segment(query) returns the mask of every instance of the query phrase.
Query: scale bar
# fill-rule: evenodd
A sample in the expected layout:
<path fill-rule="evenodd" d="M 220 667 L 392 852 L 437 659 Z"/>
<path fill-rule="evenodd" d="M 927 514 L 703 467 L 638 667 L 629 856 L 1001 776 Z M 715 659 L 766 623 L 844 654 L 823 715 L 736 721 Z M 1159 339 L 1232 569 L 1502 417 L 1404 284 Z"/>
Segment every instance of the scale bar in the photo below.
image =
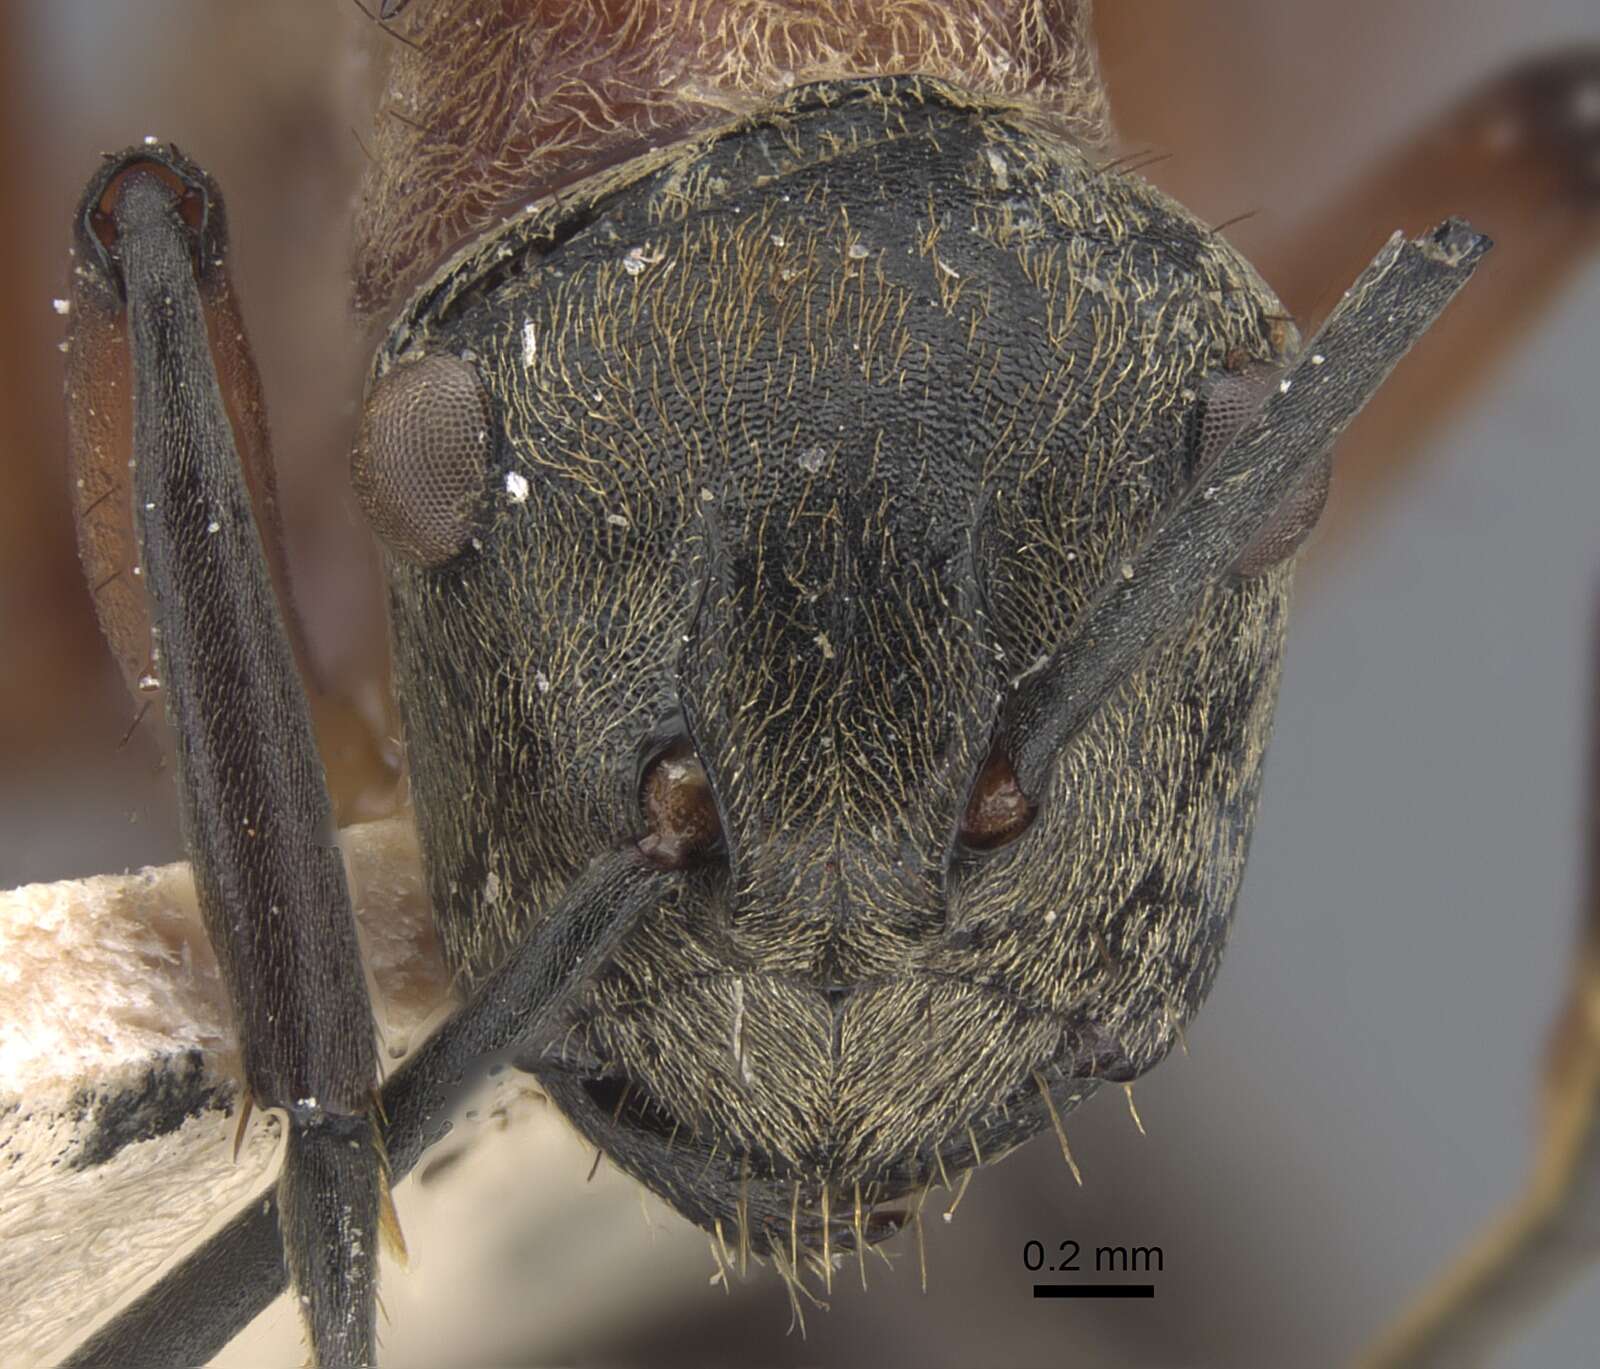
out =
<path fill-rule="evenodd" d="M 1153 1298 L 1156 1294 L 1154 1284 L 1080 1284 L 1033 1284 L 1033 1298 Z"/>

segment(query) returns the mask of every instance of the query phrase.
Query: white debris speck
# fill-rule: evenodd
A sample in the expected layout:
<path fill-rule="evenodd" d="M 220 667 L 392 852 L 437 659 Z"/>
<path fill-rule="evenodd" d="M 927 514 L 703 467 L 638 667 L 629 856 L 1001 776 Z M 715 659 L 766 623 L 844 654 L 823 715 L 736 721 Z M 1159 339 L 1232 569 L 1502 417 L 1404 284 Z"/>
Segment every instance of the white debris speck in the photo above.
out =
<path fill-rule="evenodd" d="M 606 516 L 606 522 L 612 526 L 621 527 L 626 527 L 630 526 L 630 521 L 626 516 L 616 513 L 611 513 Z"/>
<path fill-rule="evenodd" d="M 220 531 L 220 522 L 213 520 L 207 524 L 207 533 L 213 535 Z"/>
<path fill-rule="evenodd" d="M 1045 913 L 1043 920 L 1047 926 L 1053 925 L 1059 916 L 1055 910 L 1050 910 Z"/>
<path fill-rule="evenodd" d="M 834 658 L 835 652 L 826 633 L 819 633 L 813 640 L 820 650 L 825 660 L 830 660 Z"/>
<path fill-rule="evenodd" d="M 988 148 L 985 153 L 986 159 L 996 181 L 998 188 L 1003 190 L 1009 188 L 1009 168 L 1003 153 L 994 148 Z"/>
<path fill-rule="evenodd" d="M 1215 498 L 1220 488 L 1215 485 L 1209 485 L 1204 490 L 1202 494 L 1203 499 L 1209 501 Z"/>
<path fill-rule="evenodd" d="M 546 694 L 550 692 L 551 687 L 551 683 L 547 676 L 541 671 L 536 671 L 535 678 L 535 684 L 540 694 Z"/>
<path fill-rule="evenodd" d="M 853 242 L 847 250 L 847 254 L 850 259 L 857 260 L 865 259 L 869 254 L 869 249 L 863 244 L 859 242 Z"/>
<path fill-rule="evenodd" d="M 954 1213 L 950 1211 L 947 1211 L 942 1214 L 942 1220 L 947 1223 L 953 1222 Z"/>
<path fill-rule="evenodd" d="M 54 310 L 58 315 L 65 316 L 70 313 L 71 305 L 70 300 L 63 298 L 56 298 L 52 300 L 52 306 Z"/>
<path fill-rule="evenodd" d="M 522 359 L 525 367 L 533 367 L 537 353 L 537 333 L 534 321 L 525 318 L 522 331 Z"/>
<path fill-rule="evenodd" d="M 145 146 L 153 146 L 158 144 L 160 140 L 156 135 L 147 135 L 142 139 Z"/>
<path fill-rule="evenodd" d="M 802 451 L 798 458 L 799 463 L 803 469 L 812 474 L 819 473 L 827 457 L 827 450 L 822 444 L 815 444 Z"/>
<path fill-rule="evenodd" d="M 783 234 L 778 232 L 773 232 L 770 236 L 770 240 L 774 246 L 781 248 L 786 246 L 786 240 Z"/>
<path fill-rule="evenodd" d="M 707 503 L 714 502 L 715 496 L 713 492 L 708 488 L 703 487 L 700 491 L 700 497 L 701 501 Z"/>
<path fill-rule="evenodd" d="M 1135 573 L 1133 563 L 1124 561 L 1121 565 L 1120 570 L 1123 579 L 1130 581 L 1134 578 Z"/>
<path fill-rule="evenodd" d="M 517 471 L 507 472 L 505 479 L 505 489 L 512 503 L 520 504 L 526 502 L 529 496 L 529 483 L 526 477 Z"/>
<path fill-rule="evenodd" d="M 70 353 L 70 344 L 64 340 L 58 344 L 58 351 L 64 354 Z"/>
<path fill-rule="evenodd" d="M 937 261 L 938 269 L 954 279 L 959 279 L 959 272 L 954 268 L 942 261 Z"/>
<path fill-rule="evenodd" d="M 643 273 L 647 266 L 657 264 L 664 260 L 664 254 L 658 251 L 652 254 L 646 246 L 640 245 L 629 248 L 624 255 L 622 262 L 624 270 L 630 275 L 636 277 Z"/>
<path fill-rule="evenodd" d="M 484 888 L 484 896 L 487 903 L 497 903 L 500 893 L 500 879 L 496 873 L 492 872 L 486 878 Z"/>
<path fill-rule="evenodd" d="M 158 677 L 151 673 L 146 673 L 140 677 L 137 683 L 138 689 L 143 692 L 152 692 L 160 689 L 161 683 Z"/>
<path fill-rule="evenodd" d="M 1280 383 L 1278 388 L 1281 394 L 1286 394 L 1291 390 L 1293 382 L 1291 378 L 1286 377 Z"/>
<path fill-rule="evenodd" d="M 1320 353 L 1313 353 L 1310 359 L 1312 366 L 1320 366 L 1326 363 L 1326 357 Z"/>

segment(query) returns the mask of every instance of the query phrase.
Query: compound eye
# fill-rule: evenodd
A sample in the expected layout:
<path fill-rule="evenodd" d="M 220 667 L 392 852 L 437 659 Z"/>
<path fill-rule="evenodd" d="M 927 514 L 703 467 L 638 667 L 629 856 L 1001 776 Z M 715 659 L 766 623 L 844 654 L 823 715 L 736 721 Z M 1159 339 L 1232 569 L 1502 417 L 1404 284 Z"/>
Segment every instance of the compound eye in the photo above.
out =
<path fill-rule="evenodd" d="M 422 567 L 436 567 L 454 558 L 469 545 L 486 483 L 490 448 L 490 411 L 488 398 L 473 368 L 457 357 L 440 355 L 397 366 L 376 383 L 368 400 L 352 466 L 352 484 L 370 526 L 392 552 Z"/>
<path fill-rule="evenodd" d="M 1037 808 L 1021 791 L 1011 764 L 1000 749 L 996 747 L 984 763 L 973 786 L 959 834 L 962 844 L 977 850 L 993 850 L 1008 844 L 1019 836 L 1030 826 Z"/>
<path fill-rule="evenodd" d="M 721 838 L 721 824 L 704 767 L 687 741 L 676 743 L 651 761 L 642 776 L 640 798 L 647 832 L 638 844 L 641 852 L 664 868 L 681 869 L 694 857 L 710 850 Z"/>
<path fill-rule="evenodd" d="M 1246 579 L 1265 573 L 1294 555 L 1315 527 L 1325 505 L 1331 483 L 1332 447 L 1325 451 L 1230 568 L 1234 575 Z M 1219 458 L 1285 373 L 1282 367 L 1240 359 L 1230 361 L 1230 370 L 1208 382 L 1199 436 L 1197 470 L 1201 480 L 1207 467 Z"/>

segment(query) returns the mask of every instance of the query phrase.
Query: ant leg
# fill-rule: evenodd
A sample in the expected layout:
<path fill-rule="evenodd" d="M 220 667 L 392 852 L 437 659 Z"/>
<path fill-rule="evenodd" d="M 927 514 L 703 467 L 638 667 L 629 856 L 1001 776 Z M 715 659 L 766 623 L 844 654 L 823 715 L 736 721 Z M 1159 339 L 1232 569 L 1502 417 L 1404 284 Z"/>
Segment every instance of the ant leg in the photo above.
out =
<path fill-rule="evenodd" d="M 1338 298 L 1328 290 L 1397 226 L 1409 232 L 1452 213 L 1476 222 L 1500 244 L 1492 267 L 1435 331 L 1425 355 L 1401 372 L 1374 400 L 1341 446 L 1330 522 L 1357 516 L 1359 505 L 1389 482 L 1460 398 L 1474 393 L 1498 359 L 1511 355 L 1528 328 L 1561 299 L 1562 292 L 1600 248 L 1600 47 L 1590 45 L 1524 61 L 1469 92 L 1306 221 L 1288 225 L 1253 259 L 1293 315 L 1304 318 L 1323 312 Z"/>
<path fill-rule="evenodd" d="M 69 393 L 76 469 L 104 475 L 108 502 L 128 483 L 118 466 L 130 468 L 138 564 L 128 567 L 114 644 L 124 661 L 148 659 L 140 687 L 163 692 L 176 749 L 182 822 L 204 920 L 226 981 L 240 1036 L 249 1099 L 288 1113 L 290 1138 L 278 1193 L 284 1216 L 283 1255 L 300 1298 L 318 1364 L 370 1364 L 374 1355 L 377 1231 L 385 1181 L 371 1098 L 377 1075 L 373 1025 L 329 800 L 282 613 L 275 597 L 238 447 L 265 449 L 254 370 L 223 271 L 226 232 L 222 202 L 211 179 L 171 147 L 151 145 L 113 157 L 89 183 L 76 226 L 73 354 Z M 85 561 L 102 550 L 86 534 Z"/>
<path fill-rule="evenodd" d="M 597 859 L 499 968 L 480 984 L 470 1001 L 436 1031 L 388 1080 L 382 1092 L 385 1141 L 396 1184 L 451 1128 L 450 1115 L 462 1091 L 494 1061 L 538 1057 L 544 1045 L 558 1037 L 570 1009 L 643 913 L 670 895 L 676 874 L 650 864 L 631 844 Z M 285 1288 L 279 1205 L 270 1194 L 246 1207 L 224 1228 L 75 1351 L 62 1369 L 142 1363 L 201 1363 L 211 1359 Z"/>
<path fill-rule="evenodd" d="M 1587 863 L 1584 894 L 1566 996 L 1554 1017 L 1547 1045 L 1534 1156 L 1520 1193 L 1488 1227 L 1472 1238 L 1369 1346 L 1358 1361 L 1366 1369 L 1403 1369 L 1428 1365 L 1485 1363 L 1600 1259 L 1600 615 L 1596 613 L 1589 739 L 1589 791 L 1583 822 Z"/>

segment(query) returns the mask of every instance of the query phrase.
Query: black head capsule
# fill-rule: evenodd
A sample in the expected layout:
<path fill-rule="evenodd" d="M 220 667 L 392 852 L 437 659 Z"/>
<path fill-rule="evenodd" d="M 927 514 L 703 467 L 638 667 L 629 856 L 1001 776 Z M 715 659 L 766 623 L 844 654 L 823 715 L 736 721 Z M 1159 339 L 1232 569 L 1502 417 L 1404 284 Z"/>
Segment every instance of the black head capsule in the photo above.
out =
<path fill-rule="evenodd" d="M 466 358 L 489 399 L 506 489 L 490 479 L 483 546 L 420 574 L 391 557 L 391 624 L 414 798 L 441 938 L 464 984 L 482 981 L 605 845 L 620 839 L 679 882 L 619 948 L 565 1026 L 605 1071 L 539 1070 L 552 1098 L 599 1147 L 695 1220 L 786 1249 L 823 1240 L 822 1206 L 862 1192 L 866 1209 L 1010 1149 L 1095 1090 L 1152 1068 L 1209 990 L 1242 868 L 1287 618 L 1288 566 L 1230 573 L 1338 423 L 1333 401 L 1304 410 L 1279 304 L 1224 241 L 1164 197 L 977 97 L 926 79 L 887 78 L 803 86 L 737 127 L 539 204 L 463 250 L 418 291 L 374 365 L 373 400 L 420 422 L 428 383 L 414 356 Z M 1286 441 L 1268 460 L 1240 451 L 1263 412 Z M 1234 383 L 1236 357 L 1280 376 L 1264 390 Z M 1207 436 L 1200 397 L 1217 384 Z"/>

